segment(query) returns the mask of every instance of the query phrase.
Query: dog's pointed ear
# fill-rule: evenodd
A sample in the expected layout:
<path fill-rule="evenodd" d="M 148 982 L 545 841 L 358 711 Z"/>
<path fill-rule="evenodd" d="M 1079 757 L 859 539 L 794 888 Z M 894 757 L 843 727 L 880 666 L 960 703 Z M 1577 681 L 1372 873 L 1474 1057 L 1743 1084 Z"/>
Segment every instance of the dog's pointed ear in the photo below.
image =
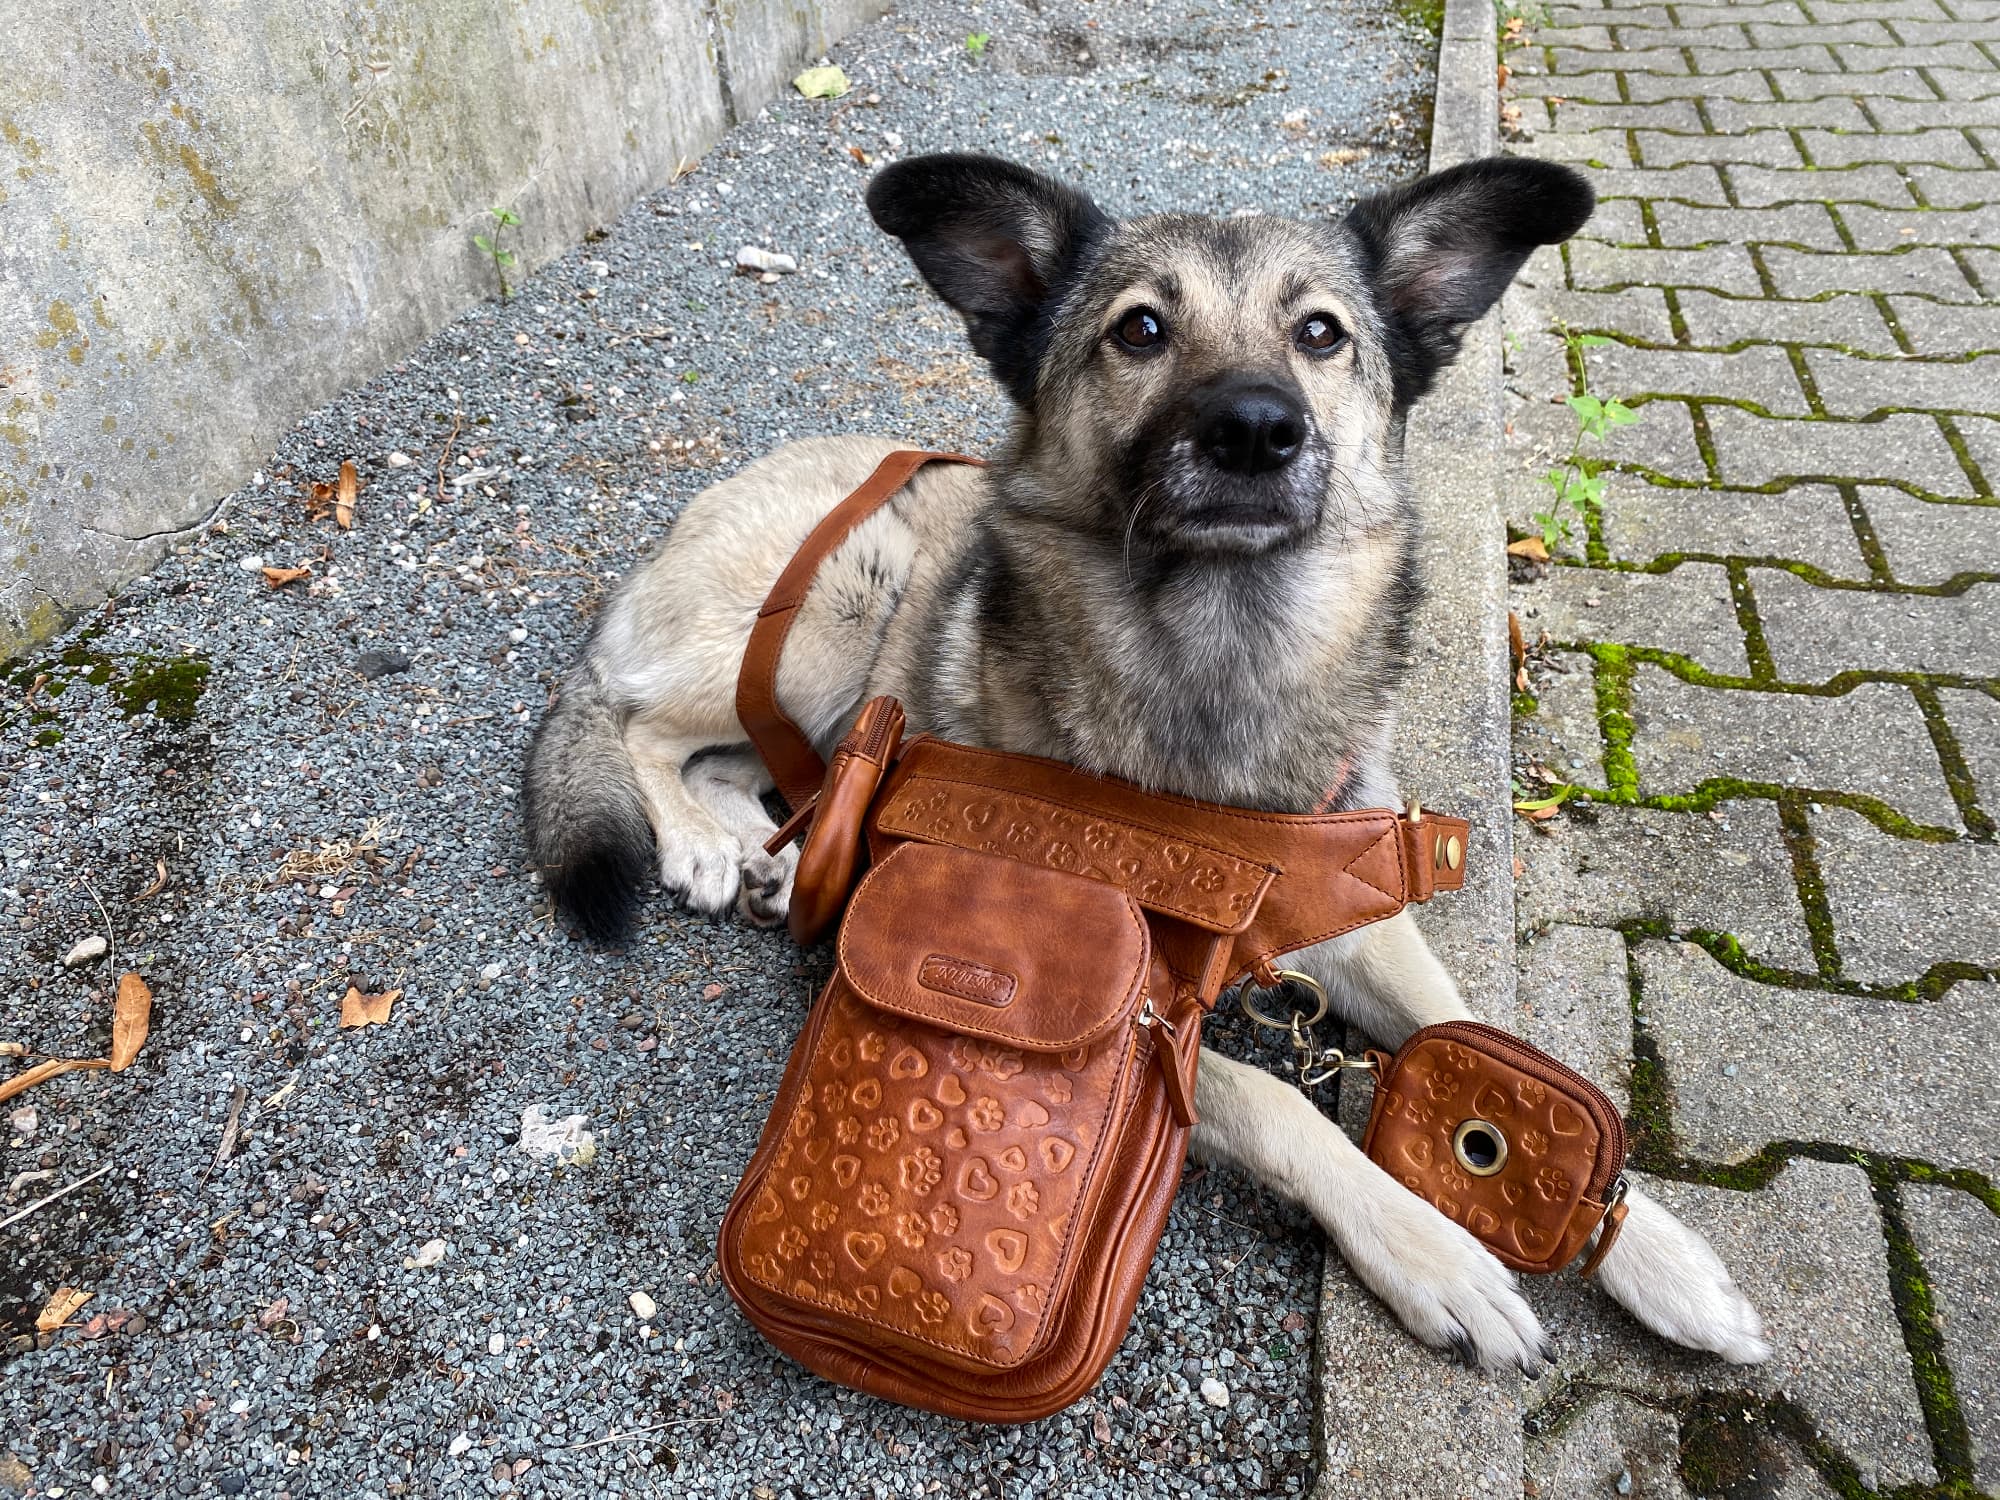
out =
<path fill-rule="evenodd" d="M 1456 356 L 1465 327 L 1492 307 L 1537 246 L 1563 242 L 1581 228 L 1594 209 L 1594 190 L 1580 174 L 1559 164 L 1534 159 L 1495 157 L 1474 160 L 1356 204 L 1345 222 L 1372 251 L 1378 284 L 1392 325 L 1398 404 L 1406 405 L 1427 391 L 1438 372 Z"/>
<path fill-rule="evenodd" d="M 1024 405 L 1030 400 L 1047 333 L 1044 310 L 1111 227 L 1111 221 L 1085 195 L 1057 181 L 991 155 L 949 153 L 920 156 L 886 167 L 869 184 L 865 200 L 877 225 L 900 239 L 926 282 L 963 317 L 974 350 L 986 359 L 1009 394 Z"/>

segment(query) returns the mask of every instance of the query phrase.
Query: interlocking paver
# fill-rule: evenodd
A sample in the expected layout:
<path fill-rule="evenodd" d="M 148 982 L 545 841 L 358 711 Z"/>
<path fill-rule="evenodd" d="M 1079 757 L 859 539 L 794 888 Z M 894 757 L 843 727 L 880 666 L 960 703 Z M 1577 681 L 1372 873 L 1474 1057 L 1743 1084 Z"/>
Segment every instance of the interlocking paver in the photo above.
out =
<path fill-rule="evenodd" d="M 1637 1098 L 1648 1150 L 1679 1156 L 1678 1173 L 1724 1180 L 1767 1151 L 1842 1154 L 1840 1164 L 1795 1158 L 1768 1185 L 1739 1193 L 1666 1182 L 1659 1194 L 1708 1234 L 1765 1316 L 1776 1358 L 1746 1379 L 1734 1371 L 1762 1494 L 1796 1496 L 2000 1482 L 1998 1217 L 1971 1195 L 1919 1184 L 1940 1167 L 2000 1176 L 1988 1102 L 2000 1027 L 2000 682 L 2000 418 L 2000 0 L 1799 0 L 1798 15 L 1763 6 L 1609 4 L 1570 17 L 1645 53 L 1559 54 L 1532 93 L 1589 100 L 1561 128 L 1627 129 L 1638 162 L 1598 174 L 1602 190 L 1646 203 L 1644 242 L 1623 213 L 1567 257 L 1570 290 L 1534 289 L 1502 307 L 1513 341 L 1504 496 L 1522 524 L 1571 376 L 1548 330 L 1564 297 L 1615 343 L 1587 355 L 1591 390 L 1635 399 L 1639 425 L 1620 432 L 1586 548 L 1573 538 L 1550 577 L 1511 590 L 1527 636 L 1565 643 L 1529 658 L 1533 706 L 1520 699 L 1514 750 L 1525 786 L 1539 766 L 1596 790 L 1546 822 L 1517 824 L 1520 1027 L 1597 1077 L 1623 1082 L 1633 1049 L 1658 1060 L 1663 1088 Z M 1531 1493 L 1711 1493 L 1687 1426 L 1658 1416 L 1705 1377 L 1661 1368 L 1576 1286 L 1549 1285 L 1540 1307 L 1562 1338 L 1567 1417 L 1545 1427 L 1547 1392 L 1534 1390 L 1524 1463 Z M 1926 1269 L 1941 1350 L 1904 1339 L 1888 1249 L 1908 1225 Z M 1828 1447 L 1806 1453 L 1757 1421 L 1754 1401 L 1782 1389 Z M 1666 466 L 1649 475 L 1632 435 L 1656 422 Z M 1690 416 L 1710 474 L 1688 484 L 1682 422 Z M 1684 48 L 1693 77 L 1657 59 L 1667 44 Z M 1734 940 L 1664 941 L 1698 927 Z M 1668 110 L 1696 101 L 1700 132 Z"/>
<path fill-rule="evenodd" d="M 1919 408 L 1932 410 L 1981 412 L 2000 410 L 2000 353 L 1964 361 L 1945 361 L 1910 359 L 1874 360 L 1857 358 L 1834 351 L 1814 349 L 1804 355 L 1827 413 L 1842 416 L 1863 416 L 1884 408 Z"/>
<path fill-rule="evenodd" d="M 1704 128 L 1699 111 L 1693 101 L 1686 99 L 1671 99 L 1643 104 L 1599 104 L 1567 100 L 1549 105 L 1553 124 L 1565 130 L 1580 131 L 1641 126 L 1662 129 L 1698 132 Z"/>
<path fill-rule="evenodd" d="M 1866 580 L 1868 569 L 1841 493 L 1827 485 L 1796 485 L 1776 493 L 1656 486 L 1622 474 L 1609 483 L 1601 512 L 1601 534 L 1613 558 L 1645 564 L 1668 554 L 1688 553 L 1780 559 L 1809 564 L 1836 578 Z"/>
<path fill-rule="evenodd" d="M 1887 299 L 1914 352 L 1922 354 L 1957 354 L 1978 351 L 2000 351 L 2000 306 L 1969 306 L 1942 304 L 1927 298 L 1900 295 Z"/>
<path fill-rule="evenodd" d="M 1673 340 L 1672 324 L 1664 293 L 1655 288 L 1630 288 L 1614 292 L 1571 291 L 1551 287 L 1539 295 L 1551 320 L 1583 331 L 1615 328 L 1636 337 L 1657 343 L 1669 343 Z"/>
<path fill-rule="evenodd" d="M 1987 676 L 2000 669 L 1994 647 L 2000 640 L 2000 585 L 1975 585 L 1959 596 L 1935 596 L 1821 588 L 1783 572 L 1760 570 L 1755 583 L 1759 615 L 1779 677 L 1790 682 L 1819 683 L 1849 669 Z"/>
<path fill-rule="evenodd" d="M 1545 827 L 1553 831 L 1521 836 L 1515 849 L 1524 866 L 1517 893 L 1517 923 L 1524 932 L 1568 922 L 1605 928 L 1633 922 L 1663 922 L 1673 932 L 1705 931 L 1734 933 L 1757 960 L 1810 974 L 1815 964 L 1773 803 L 1747 797 L 1722 804 L 1722 822 L 1663 810 L 1605 805 L 1568 813 Z"/>
<path fill-rule="evenodd" d="M 1931 1481 L 1935 1476 L 1919 1400 L 1894 1309 L 1886 1248 L 1866 1173 L 1858 1166 L 1794 1159 L 1761 1191 L 1739 1192 L 1633 1174 L 1635 1183 L 1709 1238 L 1743 1290 L 1762 1312 L 1774 1357 L 1765 1367 L 1717 1370 L 1701 1361 L 1667 1363 L 1652 1356 L 1629 1337 L 1629 1322 L 1586 1282 L 1574 1277 L 1548 1277 L 1534 1288 L 1538 1311 L 1558 1330 L 1558 1379 L 1538 1381 L 1527 1393 L 1531 1411 L 1582 1384 L 1668 1394 L 1706 1387 L 1754 1392 L 1784 1392 L 1808 1413 L 1819 1434 L 1856 1465 L 1862 1484 L 1876 1489 Z M 1811 1474 L 1798 1454 L 1758 1421 L 1739 1429 L 1754 1451 L 1724 1450 L 1751 1460 L 1747 1472 L 1757 1475 L 1758 1493 L 1791 1496 L 1824 1495 L 1824 1487 L 1791 1487 Z"/>
<path fill-rule="evenodd" d="M 1830 291 L 1917 292 L 1946 301 L 1979 302 L 1981 298 L 1949 251 L 1926 245 L 1901 252 L 1840 255 L 1814 254 L 1775 246 L 1764 252 L 1764 261 L 1781 296 L 1806 298 Z"/>
<path fill-rule="evenodd" d="M 1904 1212 L 1932 1293 L 1933 1309 L 1954 1381 L 1957 1404 L 1966 1419 L 1977 1485 L 1989 1494 L 2000 1491 L 2000 1271 L 2000 1217 L 1970 1194 L 1945 1188 L 1911 1185 L 1902 1191 Z"/>
<path fill-rule="evenodd" d="M 1686 247 L 1712 243 L 1788 242 L 1835 252 L 1845 247 L 1828 206 L 1821 203 L 1796 203 L 1761 209 L 1692 206 L 1674 201 L 1659 201 L 1651 207 L 1662 245 L 1669 247 Z"/>
<path fill-rule="evenodd" d="M 1614 429 L 1599 451 L 1612 463 L 1634 466 L 1666 477 L 1700 483 L 1708 478 L 1689 408 L 1678 402 L 1664 400 L 1648 404 L 1644 418 L 1634 425 Z M 1576 420 L 1566 406 L 1544 402 L 1525 405 L 1512 413 L 1509 455 L 1539 474 L 1552 462 L 1568 456 L 1576 430 Z"/>
<path fill-rule="evenodd" d="M 1732 407 L 1707 407 L 1706 416 L 1724 483 L 1751 488 L 1777 479 L 1794 477 L 1865 478 L 1906 481 L 1938 494 L 1964 493 L 1968 487 L 1963 470 L 1933 417 L 1915 414 L 1894 415 L 1869 422 L 1802 421 L 1766 418 Z"/>
<path fill-rule="evenodd" d="M 1891 166 L 1883 164 L 1819 170 L 1776 170 L 1744 165 L 1731 168 L 1728 176 L 1739 203 L 1749 208 L 1788 202 L 1870 203 L 1893 208 L 1917 203 L 1903 177 Z"/>
<path fill-rule="evenodd" d="M 1572 242 L 1568 256 L 1573 284 L 1581 290 L 1631 284 L 1686 286 L 1756 295 L 1763 286 L 1753 261 L 1743 246 L 1729 245 L 1697 250 L 1612 249 L 1589 242 Z"/>
<path fill-rule="evenodd" d="M 1841 295 L 1810 302 L 1791 302 L 1725 297 L 1688 289 L 1677 294 L 1680 311 L 1694 345 L 1725 346 L 1748 340 L 1809 344 L 1817 343 L 1888 354 L 1900 349 L 1872 299 L 1862 295 Z"/>
<path fill-rule="evenodd" d="M 1622 72 L 1647 72 L 1684 77 L 1692 71 L 1682 50 L 1678 45 L 1606 52 L 1588 49 L 1556 48 L 1551 50 L 1554 73 L 1584 72 L 1613 63 Z M 1826 66 L 1830 68 L 1836 66 L 1828 52 Z"/>
<path fill-rule="evenodd" d="M 2000 246 L 2000 204 L 1961 209 L 1891 210 L 1865 205 L 1845 205 L 1839 212 L 1859 250 L 1888 250 L 1904 244 L 1959 246 Z"/>
<path fill-rule="evenodd" d="M 2000 986 L 1961 984 L 1936 1001 L 1919 1002 L 1857 997 L 1763 983 L 1734 975 L 1694 943 L 1646 942 L 1636 952 L 1647 1024 L 1674 1090 L 1674 1118 L 1683 1150 L 1707 1160 L 1738 1163 L 1775 1141 L 1813 1141 L 1899 1155 L 1993 1175 L 2000 1170 L 2000 1134 L 1990 1130 L 1991 1054 L 2000 1044 Z"/>
<path fill-rule="evenodd" d="M 2000 574 L 2000 505 L 1929 501 L 1889 487 L 1863 487 L 1857 494 L 1884 555 L 1891 575 L 1901 584 L 1941 585 L 1964 573 Z M 1996 804 L 2000 804 L 2000 786 L 1995 786 Z"/>
<path fill-rule="evenodd" d="M 1729 354 L 1641 348 L 1616 344 L 1587 353 L 1591 387 L 1597 394 L 1625 399 L 1645 395 L 1675 395 L 1755 402 L 1776 414 L 1806 416 L 1810 410 L 1787 353 L 1778 347 L 1760 346 Z"/>
<path fill-rule="evenodd" d="M 1648 795 L 1687 793 L 1716 778 L 1872 796 L 1914 821 L 1956 831 L 1959 816 L 1920 709 L 1907 687 L 1866 682 L 1837 697 L 1723 690 L 1690 684 L 1659 668 L 1641 663 L 1631 683 L 1632 753 L 1641 792 Z"/>
<path fill-rule="evenodd" d="M 1938 964 L 1960 964 L 2000 972 L 2000 846 L 1972 842 L 1926 843 L 1885 834 L 1861 814 L 1829 805 L 1809 816 L 1844 977 L 1877 984 L 1910 984 Z"/>
<path fill-rule="evenodd" d="M 1844 135 L 1818 129 L 1803 129 L 1798 133 L 1808 156 L 1815 165 L 1827 169 L 1874 162 L 1941 164 L 1977 169 L 1986 163 L 1963 131 L 1952 129 L 1929 129 L 1908 133 L 1893 133 Z"/>

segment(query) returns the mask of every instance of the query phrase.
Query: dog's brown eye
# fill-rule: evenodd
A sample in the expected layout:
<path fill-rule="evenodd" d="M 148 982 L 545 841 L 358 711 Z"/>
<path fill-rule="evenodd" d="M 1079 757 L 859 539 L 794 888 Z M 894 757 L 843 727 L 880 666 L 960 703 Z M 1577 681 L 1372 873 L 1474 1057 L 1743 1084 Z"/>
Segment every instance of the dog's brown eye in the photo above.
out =
<path fill-rule="evenodd" d="M 1161 343 L 1165 340 L 1165 327 L 1159 316 L 1150 309 L 1138 308 L 1128 313 L 1117 327 L 1117 337 L 1122 344 L 1131 349 L 1149 349 Z"/>
<path fill-rule="evenodd" d="M 1346 335 L 1337 320 L 1326 314 L 1313 314 L 1303 319 L 1295 334 L 1295 341 L 1300 348 L 1312 352 L 1326 352 L 1337 348 L 1345 339 Z"/>

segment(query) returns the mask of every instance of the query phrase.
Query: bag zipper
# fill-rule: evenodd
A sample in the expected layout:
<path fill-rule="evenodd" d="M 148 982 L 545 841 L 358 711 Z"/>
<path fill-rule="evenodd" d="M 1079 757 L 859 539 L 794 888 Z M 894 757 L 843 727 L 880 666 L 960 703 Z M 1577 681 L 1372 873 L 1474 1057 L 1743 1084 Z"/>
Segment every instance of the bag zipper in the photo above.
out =
<path fill-rule="evenodd" d="M 1606 1142 L 1600 1144 L 1598 1160 L 1594 1163 L 1591 1195 L 1599 1200 L 1619 1182 L 1628 1155 L 1628 1141 L 1622 1113 L 1606 1093 L 1580 1074 L 1552 1081 L 1547 1071 L 1550 1061 L 1545 1055 L 1499 1028 L 1473 1021 L 1452 1021 L 1424 1028 L 1419 1036 L 1458 1037 L 1502 1053 L 1523 1064 L 1525 1070 L 1548 1082 L 1575 1083 L 1601 1106 L 1603 1118 L 1609 1122 Z"/>

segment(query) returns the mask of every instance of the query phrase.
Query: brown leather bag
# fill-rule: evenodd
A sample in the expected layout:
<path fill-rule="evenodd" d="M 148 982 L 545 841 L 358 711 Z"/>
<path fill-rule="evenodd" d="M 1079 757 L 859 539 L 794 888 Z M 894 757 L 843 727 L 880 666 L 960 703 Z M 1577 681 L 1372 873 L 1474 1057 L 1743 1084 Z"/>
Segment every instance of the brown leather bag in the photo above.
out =
<path fill-rule="evenodd" d="M 1610 1098 L 1579 1074 L 1497 1028 L 1463 1020 L 1431 1026 L 1412 1035 L 1394 1058 L 1372 1052 L 1377 1088 L 1362 1149 L 1391 1175 L 1473 1233 L 1502 1261 L 1517 1271 L 1539 1274 L 1559 1271 L 1572 1260 L 1601 1221 L 1605 1229 L 1580 1274 L 1592 1275 L 1616 1239 L 1625 1218 L 1623 1167 L 1628 1153 L 1623 1119 Z"/>
<path fill-rule="evenodd" d="M 1426 813 L 1420 823 L 1387 810 L 1283 817 L 1162 795 L 1046 760 L 901 735 L 901 709 L 887 698 L 868 704 L 827 768 L 774 701 L 781 635 L 817 564 L 859 518 L 936 455 L 896 454 L 808 540 L 761 616 L 739 682 L 739 715 L 797 812 L 778 840 L 811 821 L 793 898 L 794 932 L 808 941 L 838 915 L 837 967 L 796 1044 L 760 1142 L 722 1224 L 717 1258 L 729 1292 L 771 1343 L 829 1379 L 949 1416 L 1000 1422 L 1028 1421 L 1070 1405 L 1094 1385 L 1126 1330 L 1182 1171 L 1202 1021 L 1224 987 L 1253 973 L 1269 978 L 1278 955 L 1333 937 L 1461 883 L 1466 823 Z"/>

